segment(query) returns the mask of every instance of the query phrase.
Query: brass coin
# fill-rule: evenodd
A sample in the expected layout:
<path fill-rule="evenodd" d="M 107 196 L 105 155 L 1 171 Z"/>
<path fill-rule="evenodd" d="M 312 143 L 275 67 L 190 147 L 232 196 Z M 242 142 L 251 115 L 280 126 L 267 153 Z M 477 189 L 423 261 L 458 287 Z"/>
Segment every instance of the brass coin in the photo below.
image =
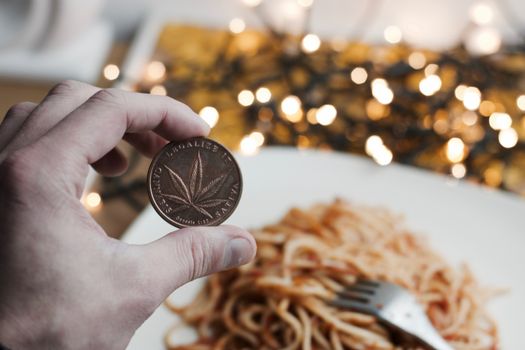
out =
<path fill-rule="evenodd" d="M 148 174 L 148 194 L 153 207 L 161 217 L 169 223 L 179 228 L 191 226 L 211 226 L 218 225 L 226 220 L 234 211 L 240 199 L 242 191 L 242 177 L 239 166 L 233 156 L 225 147 L 210 139 L 200 137 L 176 142 L 172 142 L 165 146 L 155 157 L 150 166 Z"/>

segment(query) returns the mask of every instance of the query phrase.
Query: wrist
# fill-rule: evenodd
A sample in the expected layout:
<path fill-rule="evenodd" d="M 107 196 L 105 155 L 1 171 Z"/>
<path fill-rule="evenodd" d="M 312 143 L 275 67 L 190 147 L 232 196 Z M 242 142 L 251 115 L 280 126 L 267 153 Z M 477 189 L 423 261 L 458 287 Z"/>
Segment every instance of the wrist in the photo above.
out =
<path fill-rule="evenodd" d="M 32 317 L 28 315 L 25 317 L 17 317 L 8 314 L 0 316 L 0 345 L 1 343 L 0 350 L 17 350 L 41 348 L 52 348 L 56 349 L 60 348 L 57 341 L 58 337 L 54 336 L 45 325 L 45 320 L 40 317 Z"/>

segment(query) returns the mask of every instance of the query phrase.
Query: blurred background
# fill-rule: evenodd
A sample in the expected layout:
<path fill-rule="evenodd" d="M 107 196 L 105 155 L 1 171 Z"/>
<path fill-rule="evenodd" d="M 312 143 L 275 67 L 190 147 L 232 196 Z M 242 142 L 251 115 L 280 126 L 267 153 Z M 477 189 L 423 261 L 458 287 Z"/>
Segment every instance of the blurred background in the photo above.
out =
<path fill-rule="evenodd" d="M 54 84 L 66 79 L 75 79 L 105 87 L 113 86 L 129 90 L 172 96 L 190 105 L 213 128 L 211 137 L 244 154 L 255 154 L 266 144 L 349 152 L 371 158 L 379 167 L 398 162 L 444 174 L 454 181 L 469 181 L 523 196 L 525 189 L 525 2 L 518 0 L 270 0 L 90 0 L 0 0 L 0 119 L 11 105 L 23 101 L 40 101 Z M 112 236 L 119 236 L 146 204 L 145 177 L 149 161 L 122 144 L 131 161 L 129 171 L 120 178 L 95 178 L 82 201 Z"/>

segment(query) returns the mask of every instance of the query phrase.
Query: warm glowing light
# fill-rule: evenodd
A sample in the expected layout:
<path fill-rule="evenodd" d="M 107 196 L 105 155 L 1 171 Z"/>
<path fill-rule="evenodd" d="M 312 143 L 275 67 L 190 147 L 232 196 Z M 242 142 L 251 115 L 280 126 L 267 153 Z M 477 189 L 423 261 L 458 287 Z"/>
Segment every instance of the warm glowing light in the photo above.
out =
<path fill-rule="evenodd" d="M 470 7 L 469 14 L 470 18 L 475 24 L 480 25 L 485 25 L 491 23 L 494 17 L 494 12 L 491 6 L 486 3 L 482 2 L 477 2 Z"/>
<path fill-rule="evenodd" d="M 393 100 L 394 96 L 393 92 L 389 87 L 387 81 L 383 79 L 378 78 L 373 80 L 371 85 L 372 91 L 372 95 L 382 104 L 387 105 L 385 104 L 390 104 Z"/>
<path fill-rule="evenodd" d="M 103 72 L 104 78 L 111 81 L 115 80 L 119 77 L 120 73 L 120 70 L 118 66 L 114 64 L 109 64 L 105 66 Z"/>
<path fill-rule="evenodd" d="M 458 163 L 462 161 L 465 157 L 466 149 L 465 145 L 462 140 L 456 137 L 452 137 L 447 143 L 446 148 L 446 155 L 449 160 L 454 163 Z"/>
<path fill-rule="evenodd" d="M 261 132 L 255 131 L 248 136 L 253 139 L 258 147 L 262 146 L 264 143 L 265 139 L 264 135 Z"/>
<path fill-rule="evenodd" d="M 99 193 L 95 192 L 90 192 L 82 198 L 82 201 L 84 205 L 88 210 L 92 212 L 97 210 L 101 208 L 102 203 L 102 199 Z"/>
<path fill-rule="evenodd" d="M 518 135 L 517 131 L 513 128 L 508 128 L 500 131 L 498 135 L 498 140 L 501 145 L 505 148 L 511 148 L 513 147 L 517 144 L 518 140 Z"/>
<path fill-rule="evenodd" d="M 468 86 L 461 84 L 457 86 L 454 91 L 455 96 L 459 101 L 463 101 L 464 97 L 464 94 Z"/>
<path fill-rule="evenodd" d="M 368 155 L 372 156 L 383 144 L 382 138 L 376 135 L 372 135 L 367 138 L 365 145 L 365 151 Z"/>
<path fill-rule="evenodd" d="M 250 136 L 244 136 L 240 143 L 240 152 L 244 155 L 255 155 L 259 150 L 258 143 L 256 139 Z"/>
<path fill-rule="evenodd" d="M 297 2 L 299 5 L 304 7 L 307 8 L 312 6 L 314 2 L 314 0 L 297 0 Z"/>
<path fill-rule="evenodd" d="M 380 165 L 383 166 L 390 164 L 393 158 L 393 154 L 392 153 L 386 146 L 382 145 L 380 149 L 373 155 L 374 160 Z"/>
<path fill-rule="evenodd" d="M 467 172 L 465 165 L 461 163 L 456 163 L 458 164 L 454 164 L 451 168 L 451 173 L 455 178 L 460 179 L 466 176 L 466 170 Z"/>
<path fill-rule="evenodd" d="M 229 28 L 232 33 L 237 34 L 242 33 L 246 28 L 246 24 L 244 20 L 240 18 L 234 18 L 230 21 L 229 26 Z"/>
<path fill-rule="evenodd" d="M 430 96 L 435 94 L 441 87 L 442 83 L 440 77 L 436 75 L 429 75 L 420 81 L 419 86 L 419 88 L 422 94 L 426 96 Z"/>
<path fill-rule="evenodd" d="M 309 34 L 305 35 L 302 40 L 301 44 L 303 51 L 307 53 L 311 53 L 316 51 L 320 48 L 321 44 L 321 40 L 320 39 L 317 35 L 313 34 Z"/>
<path fill-rule="evenodd" d="M 310 146 L 310 141 L 308 137 L 304 135 L 299 135 L 297 138 L 297 145 L 298 149 L 304 149 Z"/>
<path fill-rule="evenodd" d="M 151 81 L 156 81 L 161 80 L 164 76 L 166 72 L 166 68 L 164 64 L 162 62 L 158 61 L 152 61 L 147 65 L 146 70 L 146 78 Z"/>
<path fill-rule="evenodd" d="M 386 27 L 384 31 L 384 37 L 386 41 L 392 44 L 394 44 L 399 43 L 402 39 L 402 33 L 399 27 L 391 25 L 391 26 Z"/>
<path fill-rule="evenodd" d="M 492 113 L 496 111 L 496 105 L 492 102 L 487 100 L 483 100 L 485 101 L 482 101 L 479 107 L 479 110 L 480 114 L 486 117 L 490 116 Z"/>
<path fill-rule="evenodd" d="M 368 77 L 368 73 L 367 72 L 364 68 L 360 67 L 355 67 L 351 72 L 351 79 L 354 83 L 359 85 L 365 83 Z"/>
<path fill-rule="evenodd" d="M 266 103 L 270 101 L 272 97 L 271 91 L 268 88 L 264 87 L 259 87 L 261 88 L 257 89 L 255 96 L 258 102 L 259 101 L 261 103 Z"/>
<path fill-rule="evenodd" d="M 212 128 L 216 125 L 219 119 L 219 113 L 216 108 L 210 106 L 206 106 L 200 110 L 199 114 L 206 123 Z"/>
<path fill-rule="evenodd" d="M 475 110 L 479 107 L 481 100 L 481 93 L 479 89 L 475 87 L 468 87 L 464 90 L 463 97 L 463 104 L 466 109 L 471 110 Z"/>
<path fill-rule="evenodd" d="M 472 126 L 476 124 L 478 120 L 478 116 L 475 112 L 471 111 L 467 111 L 463 113 L 461 117 L 464 124 L 468 126 Z"/>
<path fill-rule="evenodd" d="M 485 181 L 488 185 L 493 187 L 497 187 L 501 184 L 502 180 L 502 172 L 500 167 L 496 165 L 494 165 L 489 167 L 485 170 L 483 174 Z"/>
<path fill-rule="evenodd" d="M 345 37 L 335 37 L 330 41 L 330 45 L 333 50 L 337 52 L 341 52 L 345 49 L 348 44 L 348 42 L 343 38 Z"/>
<path fill-rule="evenodd" d="M 489 120 L 489 126 L 495 130 L 501 130 L 506 129 L 511 127 L 512 123 L 512 119 L 509 114 L 500 112 L 495 112 L 490 115 Z"/>
<path fill-rule="evenodd" d="M 309 123 L 314 125 L 318 123 L 317 120 L 316 116 L 318 108 L 312 108 L 309 110 L 308 111 L 306 115 L 306 118 Z"/>
<path fill-rule="evenodd" d="M 253 93 L 249 90 L 242 90 L 238 95 L 238 101 L 242 106 L 247 107 L 253 104 L 255 100 L 255 97 Z"/>
<path fill-rule="evenodd" d="M 408 58 L 408 62 L 411 67 L 415 69 L 420 69 L 424 67 L 426 63 L 426 58 L 424 54 L 416 51 L 416 52 L 411 53 Z"/>
<path fill-rule="evenodd" d="M 298 113 L 301 109 L 301 102 L 300 100 L 297 96 L 291 95 L 283 99 L 281 103 L 281 109 L 284 114 L 289 115 L 293 115 Z"/>
<path fill-rule="evenodd" d="M 155 95 L 165 96 L 167 95 L 167 91 L 165 87 L 162 85 L 158 84 L 151 87 L 150 92 L 150 94 Z"/>
<path fill-rule="evenodd" d="M 316 115 L 316 119 L 318 123 L 324 126 L 326 126 L 332 124 L 335 119 L 337 115 L 337 111 L 335 107 L 334 106 L 329 104 L 325 104 L 318 109 Z"/>
<path fill-rule="evenodd" d="M 520 110 L 525 111 L 525 95 L 521 95 L 517 97 L 516 102 L 517 105 Z"/>
<path fill-rule="evenodd" d="M 498 51 L 501 45 L 501 35 L 497 29 L 490 27 L 479 27 L 474 29 L 471 33 L 469 33 L 464 44 L 469 52 L 476 55 L 487 55 L 492 54 Z"/>
<path fill-rule="evenodd" d="M 376 135 L 371 135 L 367 140 L 365 144 L 365 149 L 366 153 L 370 156 L 380 165 L 384 166 L 390 164 L 393 158 L 392 152 L 384 145 L 383 141 L 380 137 Z"/>
<path fill-rule="evenodd" d="M 242 0 L 243 3 L 247 6 L 251 7 L 255 7 L 261 4 L 262 0 Z"/>
<path fill-rule="evenodd" d="M 437 64 L 432 63 L 428 65 L 427 65 L 424 70 L 424 75 L 428 77 L 428 76 L 433 75 L 438 71 L 439 67 Z"/>

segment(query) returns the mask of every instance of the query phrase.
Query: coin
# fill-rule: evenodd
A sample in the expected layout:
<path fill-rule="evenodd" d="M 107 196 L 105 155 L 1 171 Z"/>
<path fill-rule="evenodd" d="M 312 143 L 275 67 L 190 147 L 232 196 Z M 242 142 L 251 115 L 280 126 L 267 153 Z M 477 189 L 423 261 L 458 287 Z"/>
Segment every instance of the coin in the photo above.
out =
<path fill-rule="evenodd" d="M 191 226 L 211 226 L 218 225 L 226 220 L 234 211 L 240 199 L 242 191 L 242 176 L 238 165 L 233 156 L 224 146 L 210 139 L 199 137 L 177 142 L 172 142 L 166 145 L 155 157 L 150 166 L 148 174 L 148 194 L 153 207 L 161 217 L 169 223 L 179 228 Z"/>

